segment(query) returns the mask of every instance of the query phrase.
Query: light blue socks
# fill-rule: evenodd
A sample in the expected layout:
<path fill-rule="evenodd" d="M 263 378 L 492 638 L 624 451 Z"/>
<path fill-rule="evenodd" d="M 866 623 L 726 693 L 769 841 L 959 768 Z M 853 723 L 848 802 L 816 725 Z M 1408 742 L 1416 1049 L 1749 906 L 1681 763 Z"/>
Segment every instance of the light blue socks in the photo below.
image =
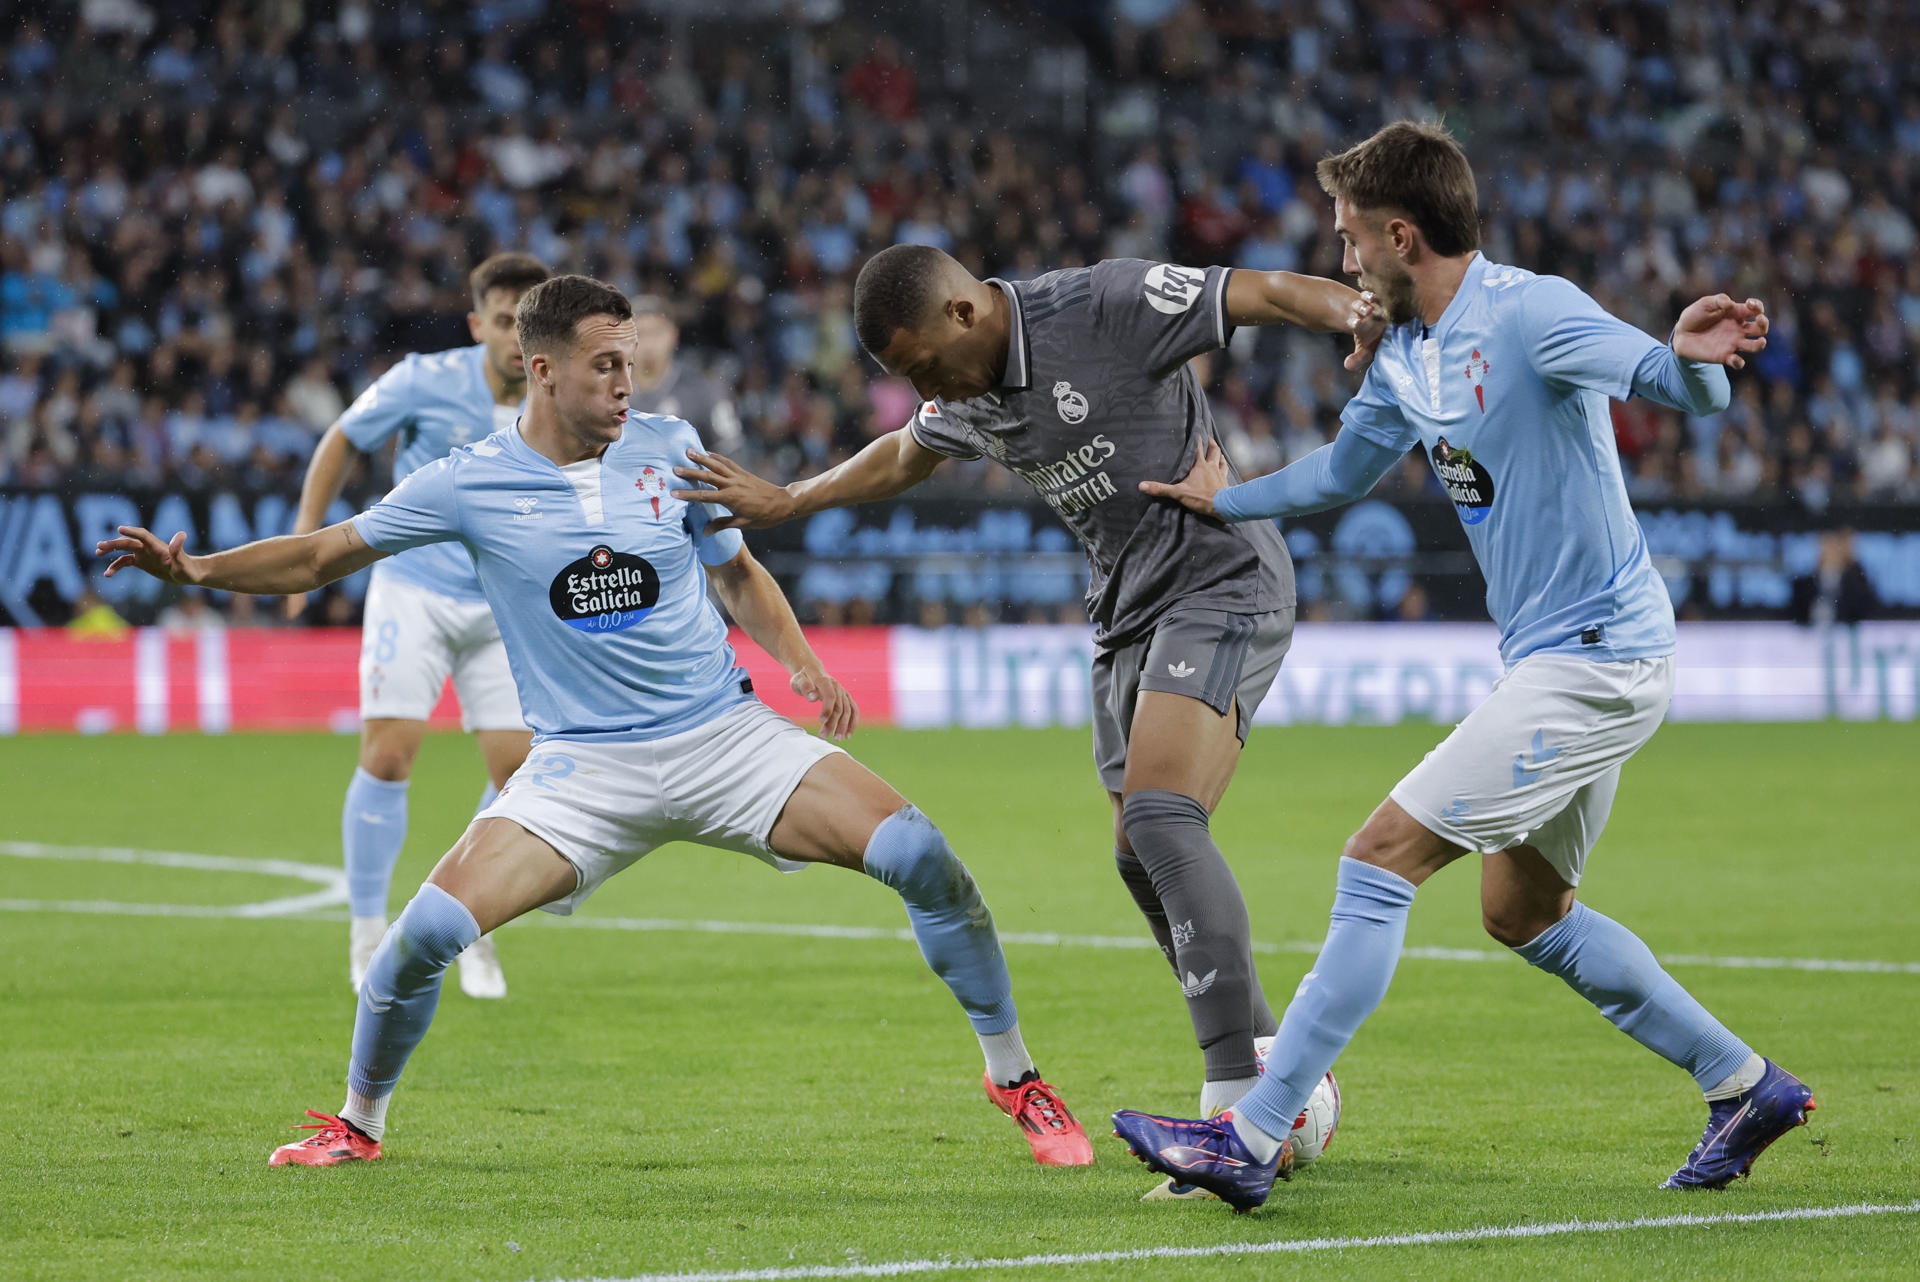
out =
<path fill-rule="evenodd" d="M 969 873 L 933 822 L 914 807 L 906 806 L 882 822 L 871 836 L 863 858 L 866 873 L 901 894 L 916 940 L 929 967 L 945 982 L 964 1009 L 977 1035 L 1003 1034 L 1018 1026 L 1010 978 L 993 920 Z"/>
<path fill-rule="evenodd" d="M 351 913 L 356 917 L 385 917 L 391 874 L 405 842 L 408 820 L 408 781 L 385 782 L 356 767 L 343 803 L 341 831 Z"/>
<path fill-rule="evenodd" d="M 388 931 L 373 956 L 359 992 L 348 1078 L 349 1100 L 341 1115 L 376 1141 L 384 1128 L 385 1105 L 410 1055 L 424 1035 L 434 1016 L 445 970 L 481 933 L 468 908 L 435 884 L 424 884 Z"/>
<path fill-rule="evenodd" d="M 1715 1018 L 1661 967 L 1644 942 L 1624 926 L 1576 901 L 1570 913 L 1531 942 L 1513 950 L 1535 967 L 1557 975 L 1600 1010 L 1617 1028 L 1647 1048 L 1688 1071 L 1705 1091 L 1710 1091 L 1745 1065 L 1755 1052 Z"/>
<path fill-rule="evenodd" d="M 1407 918 L 1417 888 L 1398 874 L 1342 856 L 1329 929 L 1313 967 L 1303 979 L 1284 1014 L 1259 1084 L 1232 1108 L 1236 1121 L 1248 1123 L 1272 1142 L 1236 1127 L 1242 1141 L 1263 1161 L 1271 1160 L 1311 1093 L 1385 995 L 1403 945 Z"/>

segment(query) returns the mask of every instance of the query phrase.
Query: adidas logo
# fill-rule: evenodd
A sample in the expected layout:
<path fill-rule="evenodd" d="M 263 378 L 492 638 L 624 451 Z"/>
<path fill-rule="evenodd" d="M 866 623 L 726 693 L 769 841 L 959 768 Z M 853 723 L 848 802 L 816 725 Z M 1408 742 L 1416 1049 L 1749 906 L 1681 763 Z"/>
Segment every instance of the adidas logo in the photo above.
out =
<path fill-rule="evenodd" d="M 1170 675 L 1179 679 L 1184 679 L 1193 675 L 1197 670 L 1189 666 L 1184 660 L 1174 664 L 1169 664 L 1167 669 Z"/>
<path fill-rule="evenodd" d="M 1204 977 L 1196 978 L 1191 971 L 1188 972 L 1182 985 L 1183 993 L 1188 997 L 1197 997 L 1209 990 L 1217 977 L 1217 969 L 1209 971 Z"/>

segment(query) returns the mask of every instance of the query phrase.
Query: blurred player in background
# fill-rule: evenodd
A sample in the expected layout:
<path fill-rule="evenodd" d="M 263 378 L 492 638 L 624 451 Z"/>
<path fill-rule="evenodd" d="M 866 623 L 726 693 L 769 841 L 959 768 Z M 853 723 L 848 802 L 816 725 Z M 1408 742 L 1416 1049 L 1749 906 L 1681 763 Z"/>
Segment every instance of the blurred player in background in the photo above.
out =
<path fill-rule="evenodd" d="M 334 526 L 198 558 L 133 526 L 99 550 L 120 552 L 108 572 L 131 565 L 166 580 L 262 594 L 306 591 L 410 548 L 451 544 L 471 554 L 494 610 L 540 746 L 437 866 L 377 949 L 360 989 L 345 1103 L 338 1116 L 315 1113 L 318 1135 L 276 1150 L 269 1163 L 321 1166 L 378 1158 L 391 1091 L 433 1017 L 445 968 L 483 933 L 538 907 L 569 914 L 603 882 L 659 846 L 678 839 L 753 855 L 784 871 L 826 862 L 870 875 L 901 895 L 923 956 L 968 1014 L 986 1062 L 985 1092 L 1017 1125 L 1042 1165 L 1086 1165 L 1094 1159 L 1087 1137 L 1027 1054 L 994 921 L 970 875 L 933 822 L 841 749 L 798 728 L 756 699 L 707 592 L 709 579 L 737 624 L 791 673 L 794 691 L 822 705 L 824 731 L 842 738 L 855 726 L 854 704 L 812 651 L 779 587 L 730 528 L 707 532 L 720 511 L 668 497 L 665 473 L 700 440 L 687 422 L 631 412 L 632 309 L 619 290 L 584 276 L 560 276 L 528 291 L 517 317 L 532 383 L 524 419 L 415 472 L 364 514 Z"/>
<path fill-rule="evenodd" d="M 990 457 L 1023 479 L 1078 537 L 1090 561 L 1088 612 L 1098 627 L 1092 680 L 1094 753 L 1100 781 L 1111 797 L 1116 866 L 1180 984 L 1204 1059 L 1203 1113 L 1227 1108 L 1256 1081 L 1260 1041 L 1277 1027 L 1254 967 L 1248 914 L 1236 880 L 1210 833 L 1210 817 L 1229 785 L 1252 720 L 1291 642 L 1295 602 L 1292 563 L 1272 524 L 1234 527 L 1140 493 L 1140 480 L 1175 480 L 1215 435 L 1209 405 L 1189 361 L 1226 344 L 1235 326 L 1285 323 L 1356 335 L 1350 368 L 1363 366 L 1382 328 L 1365 298 L 1337 282 L 1296 275 L 1118 259 L 1019 281 L 979 280 L 939 248 L 897 244 L 867 262 L 855 283 L 855 322 L 862 345 L 887 371 L 910 381 L 925 403 L 911 421 L 835 468 L 781 489 L 718 455 L 702 455 L 678 475 L 715 489 L 675 492 L 720 503 L 734 514 L 720 525 L 759 528 L 836 507 L 893 497 L 928 477 L 946 459 Z M 1186 1195 L 1170 1181 L 1149 1197 Z"/>
<path fill-rule="evenodd" d="M 1506 671 L 1486 700 L 1398 784 L 1345 846 L 1326 942 L 1287 1009 L 1260 1082 L 1222 1119 L 1185 1121 L 1122 1110 L 1115 1131 L 1154 1169 L 1210 1190 L 1242 1211 L 1263 1203 L 1284 1160 L 1283 1141 L 1309 1094 L 1383 997 L 1396 966 L 1415 889 L 1449 862 L 1479 852 L 1484 928 L 1534 966 L 1560 977 L 1625 1033 L 1691 1074 L 1707 1098 L 1710 1120 L 1700 1143 L 1664 1188 L 1724 1187 L 1815 1106 L 1808 1087 L 1754 1051 L 1681 988 L 1631 930 L 1576 901 L 1576 886 L 1609 815 L 1623 766 L 1660 725 L 1673 690 L 1676 635 L 1672 603 L 1627 499 L 1608 403 L 1637 394 L 1696 416 L 1721 412 L 1731 397 L 1726 372 L 1764 347 L 1768 323 L 1760 302 L 1711 295 L 1686 307 L 1666 344 L 1611 316 L 1567 280 L 1491 263 L 1479 254 L 1478 198 L 1471 166 L 1451 136 L 1436 126 L 1399 122 L 1318 167 L 1345 245 L 1344 269 L 1381 302 L 1391 326 L 1334 442 L 1274 474 L 1239 486 L 1210 444 L 1182 482 L 1141 487 L 1207 516 L 1257 525 L 1361 499 L 1415 445 L 1423 447 L 1455 505 L 1486 580 Z"/>
<path fill-rule="evenodd" d="M 409 778 L 430 716 L 450 675 L 459 698 L 463 729 L 474 734 L 489 777 L 479 806 L 483 810 L 526 756 L 530 739 L 500 636 L 467 553 L 455 544 L 414 548 L 376 567 L 365 601 L 360 676 L 362 732 L 358 765 L 346 793 L 342 814 L 342 842 L 350 896 L 349 980 L 356 990 L 385 931 L 389 882 L 407 834 Z M 526 393 L 526 371 L 515 330 L 515 309 L 523 293 L 550 276 L 545 264 L 524 253 L 504 253 L 488 258 L 470 273 L 472 346 L 404 357 L 363 393 L 318 442 L 303 484 L 293 533 L 317 531 L 347 478 L 356 452 L 372 453 L 397 435 L 393 482 L 467 444 L 514 424 Z M 490 938 L 479 939 L 459 961 L 460 987 L 471 997 L 504 998 L 507 986 Z M 289 618 L 302 612 L 304 593 L 288 597 Z"/>
<path fill-rule="evenodd" d="M 742 426 L 732 400 L 723 388 L 696 367 L 678 358 L 679 329 L 663 299 L 648 294 L 634 300 L 634 323 L 636 336 L 633 408 L 643 413 L 682 418 L 703 432 L 703 438 L 723 449 L 737 448 L 743 438 Z"/>

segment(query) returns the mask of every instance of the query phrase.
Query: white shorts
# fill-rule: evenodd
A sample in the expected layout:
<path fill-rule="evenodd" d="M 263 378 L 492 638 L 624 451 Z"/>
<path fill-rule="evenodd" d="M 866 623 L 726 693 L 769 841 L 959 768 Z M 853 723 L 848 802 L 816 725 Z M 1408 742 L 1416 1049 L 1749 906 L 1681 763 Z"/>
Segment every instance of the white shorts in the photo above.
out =
<path fill-rule="evenodd" d="M 1413 818 L 1444 839 L 1474 852 L 1493 853 L 1526 843 L 1539 851 L 1569 885 L 1578 885 L 1587 857 L 1607 823 L 1622 764 L 1650 738 L 1663 719 L 1674 687 L 1673 657 L 1599 663 L 1572 655 L 1552 653 L 1526 657 L 1507 671 L 1484 700 L 1389 795 Z"/>
<path fill-rule="evenodd" d="M 465 731 L 525 729 L 516 688 L 496 621 L 486 603 L 459 601 L 413 583 L 375 571 L 365 600 L 362 647 L 359 666 L 362 720 L 385 718 L 426 721 L 439 701 L 449 675 L 454 682 Z"/>
<path fill-rule="evenodd" d="M 575 867 L 579 879 L 573 894 L 543 906 L 547 912 L 571 914 L 603 882 L 666 842 L 686 841 L 752 855 L 787 873 L 807 866 L 773 854 L 766 841 L 788 799 L 817 761 L 844 750 L 807 732 L 751 698 L 697 728 L 661 739 L 635 742 L 541 741 L 480 818 L 506 818 L 546 841 Z"/>

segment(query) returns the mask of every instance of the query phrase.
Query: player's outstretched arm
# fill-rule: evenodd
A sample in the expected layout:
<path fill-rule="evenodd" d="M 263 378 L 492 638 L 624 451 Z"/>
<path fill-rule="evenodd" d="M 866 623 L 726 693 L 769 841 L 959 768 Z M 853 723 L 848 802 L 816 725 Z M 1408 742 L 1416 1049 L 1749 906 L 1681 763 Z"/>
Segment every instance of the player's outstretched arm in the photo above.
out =
<path fill-rule="evenodd" d="M 1286 272 L 1261 272 L 1237 268 L 1228 279 L 1224 301 L 1228 321 L 1235 326 L 1289 323 L 1314 331 L 1352 333 L 1355 348 L 1344 364 L 1351 371 L 1363 371 L 1371 362 L 1386 327 L 1385 316 L 1371 292 L 1360 293 L 1336 281 Z"/>
<path fill-rule="evenodd" d="M 783 487 L 774 485 L 722 455 L 691 450 L 687 454 L 694 466 L 674 468 L 677 477 L 710 488 L 674 490 L 672 496 L 684 501 L 714 504 L 728 508 L 733 516 L 710 522 L 704 532 L 710 534 L 729 528 L 760 529 L 828 509 L 890 498 L 925 480 L 946 457 L 919 444 L 904 427 L 877 439 L 851 459 L 815 476 Z"/>
<path fill-rule="evenodd" d="M 743 631 L 791 673 L 790 688 L 807 700 L 821 705 L 822 733 L 830 739 L 846 739 L 857 725 L 857 708 L 845 689 L 828 673 L 806 639 L 790 605 L 776 581 L 744 547 L 732 560 L 707 569 L 722 603 Z"/>
<path fill-rule="evenodd" d="M 222 552 L 197 556 L 184 553 L 185 533 L 178 533 L 166 543 L 142 527 L 119 526 L 119 537 L 97 543 L 96 555 L 116 555 L 105 572 L 109 578 L 122 569 L 138 569 L 166 582 L 258 595 L 277 595 L 310 591 L 352 573 L 388 555 L 366 545 L 349 520 L 311 533 L 265 539 Z"/>
<path fill-rule="evenodd" d="M 317 443 L 304 477 L 291 533 L 298 535 L 314 532 L 321 528 L 327 510 L 342 491 L 358 449 L 348 437 L 340 422 L 336 419 Z M 305 608 L 305 593 L 288 594 L 284 612 L 288 619 L 297 619 Z"/>
<path fill-rule="evenodd" d="M 1218 443 L 1210 440 L 1201 447 L 1187 476 L 1174 483 L 1140 482 L 1140 490 L 1154 496 L 1172 499 L 1201 514 L 1232 523 L 1309 514 L 1363 498 L 1403 455 L 1401 450 L 1381 445 L 1352 431 L 1343 431 L 1331 442 L 1275 473 L 1235 485 Z"/>

